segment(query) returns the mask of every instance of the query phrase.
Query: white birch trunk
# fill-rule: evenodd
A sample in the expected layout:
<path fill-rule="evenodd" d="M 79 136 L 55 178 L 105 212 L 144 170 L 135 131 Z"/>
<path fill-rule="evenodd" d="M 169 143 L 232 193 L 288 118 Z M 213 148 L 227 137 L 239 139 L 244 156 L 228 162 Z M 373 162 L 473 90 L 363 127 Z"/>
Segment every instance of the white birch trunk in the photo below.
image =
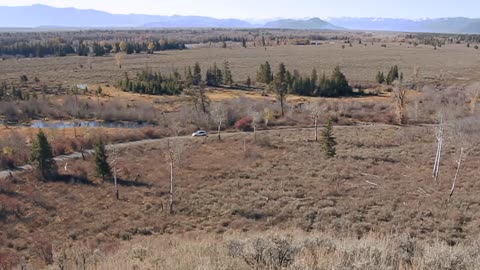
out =
<path fill-rule="evenodd" d="M 449 200 L 450 200 L 454 193 L 460 170 L 462 161 L 464 157 L 464 148 L 461 148 L 461 150 L 459 158 L 457 161 L 457 167 L 456 172 L 449 196 Z"/>
<path fill-rule="evenodd" d="M 170 197 L 169 206 L 170 214 L 173 214 L 173 210 L 174 196 L 174 184 L 173 169 L 174 171 L 173 156 L 172 159 L 170 162 Z"/>
<path fill-rule="evenodd" d="M 218 126 L 218 140 L 221 141 L 221 123 L 222 125 L 221 121 Z"/>

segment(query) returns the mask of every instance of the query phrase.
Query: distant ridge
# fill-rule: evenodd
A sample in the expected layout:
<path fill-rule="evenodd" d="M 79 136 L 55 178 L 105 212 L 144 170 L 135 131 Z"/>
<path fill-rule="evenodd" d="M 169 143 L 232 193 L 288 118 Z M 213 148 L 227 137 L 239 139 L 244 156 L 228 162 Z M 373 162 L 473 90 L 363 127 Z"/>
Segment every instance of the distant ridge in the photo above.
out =
<path fill-rule="evenodd" d="M 475 34 L 480 33 L 480 19 L 475 19 L 459 17 L 454 18 L 423 19 L 419 20 L 400 19 L 380 18 L 334 18 L 328 19 L 328 22 L 343 27 L 354 30 L 366 30 L 389 31 L 416 32 L 426 32 L 449 33 L 455 33 L 459 34 L 462 33 L 469 34 L 467 33 Z"/>
<path fill-rule="evenodd" d="M 267 22 L 263 20 L 253 20 L 249 21 L 237 19 L 221 19 L 199 16 L 165 16 L 134 14 L 125 15 L 119 14 L 111 14 L 106 12 L 94 10 L 85 10 L 73 8 L 59 8 L 36 4 L 38 5 L 12 7 L 0 6 L 0 28 L 9 29 L 34 28 L 46 29 L 53 28 L 118 28 L 123 27 L 140 28 L 193 28 L 197 27 L 236 28 L 272 28 L 318 30 L 342 30 L 347 29 L 358 30 L 414 32 L 423 32 L 480 34 L 480 19 L 462 18 L 463 17 L 451 18 L 427 19 L 416 20 L 383 18 L 332 18 L 324 20 L 318 18 L 304 19 L 278 19 Z"/>
<path fill-rule="evenodd" d="M 326 21 L 324 21 L 318 18 L 311 18 L 313 19 L 302 20 L 284 19 L 271 22 L 265 24 L 265 28 L 273 28 L 294 29 L 318 30 L 341 30 L 346 28 L 339 27 L 332 24 Z"/>
<path fill-rule="evenodd" d="M 74 27 L 174 27 L 221 27 L 228 28 L 253 27 L 251 24 L 245 21 L 234 19 L 219 19 L 197 16 L 164 16 L 133 14 L 126 15 L 116 14 L 111 14 L 106 12 L 93 10 L 86 10 L 71 8 L 58 8 L 42 5 L 34 5 L 32 6 L 10 7 L 0 6 L 0 27 L 5 28 L 16 28 L 20 27 L 29 28 L 34 28 L 43 26 Z"/>
<path fill-rule="evenodd" d="M 244 28 L 253 27 L 250 23 L 237 19 L 217 19 L 208 17 L 196 16 L 177 16 L 171 16 L 159 17 L 159 19 L 154 22 L 149 23 L 142 25 L 145 27 L 182 27 L 211 27 L 234 28 Z"/>

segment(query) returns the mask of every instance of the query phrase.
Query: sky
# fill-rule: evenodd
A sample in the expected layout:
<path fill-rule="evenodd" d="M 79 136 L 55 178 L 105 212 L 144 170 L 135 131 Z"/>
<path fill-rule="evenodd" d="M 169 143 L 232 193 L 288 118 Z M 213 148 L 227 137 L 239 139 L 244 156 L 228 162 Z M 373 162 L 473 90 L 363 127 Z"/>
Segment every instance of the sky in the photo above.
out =
<path fill-rule="evenodd" d="M 400 0 L 396 1 L 380 0 L 236 0 L 232 1 L 228 0 L 143 0 L 130 1 L 119 0 L 115 1 L 105 0 L 0 0 L 0 6 L 16 6 L 38 4 L 43 4 L 58 7 L 72 7 L 84 9 L 94 9 L 119 14 L 131 14 L 129 13 L 160 15 L 195 15 L 219 18 L 259 19 L 274 18 L 297 18 L 318 17 L 322 18 L 335 17 L 372 17 L 417 19 L 426 18 L 455 17 L 468 17 L 475 18 L 480 17 L 480 0 Z"/>

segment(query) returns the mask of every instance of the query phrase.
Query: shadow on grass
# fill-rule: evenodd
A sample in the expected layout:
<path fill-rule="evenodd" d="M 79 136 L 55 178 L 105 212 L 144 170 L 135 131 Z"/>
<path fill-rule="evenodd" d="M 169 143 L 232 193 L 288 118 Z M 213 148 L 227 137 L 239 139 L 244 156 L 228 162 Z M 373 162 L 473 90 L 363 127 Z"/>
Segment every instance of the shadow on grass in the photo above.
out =
<path fill-rule="evenodd" d="M 137 181 L 128 180 L 122 179 L 117 179 L 117 183 L 121 186 L 125 186 L 142 187 L 150 188 L 151 186 L 152 185 L 143 182 Z"/>
<path fill-rule="evenodd" d="M 85 177 L 73 175 L 59 175 L 54 178 L 48 180 L 50 181 L 47 182 L 60 182 L 68 184 L 76 184 L 94 186 L 98 186 L 98 185 L 87 178 Z"/>

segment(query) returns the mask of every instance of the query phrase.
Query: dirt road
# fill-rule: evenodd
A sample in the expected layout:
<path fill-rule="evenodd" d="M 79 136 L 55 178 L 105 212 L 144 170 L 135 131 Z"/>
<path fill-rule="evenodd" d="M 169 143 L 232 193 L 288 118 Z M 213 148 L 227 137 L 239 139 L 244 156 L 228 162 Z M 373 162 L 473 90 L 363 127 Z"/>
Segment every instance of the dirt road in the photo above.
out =
<path fill-rule="evenodd" d="M 175 137 L 169 137 L 158 139 L 149 139 L 137 141 L 129 142 L 107 145 L 107 151 L 115 148 L 119 148 L 119 149 L 148 144 L 164 141 L 170 139 L 170 140 L 187 139 L 196 139 L 189 136 L 179 136 Z M 32 165 L 24 165 L 11 170 L 0 171 L 0 179 L 4 179 L 10 176 L 14 176 L 24 172 L 32 169 Z M 69 160 L 82 158 L 82 154 L 80 152 L 77 152 L 67 155 L 58 156 L 54 158 L 57 164 L 61 164 Z M 287 127 L 285 128 L 281 128 L 265 130 L 260 130 L 256 132 L 261 133 L 266 133 L 278 131 L 295 131 L 310 130 L 315 127 L 309 127 L 293 128 Z M 233 132 L 222 132 L 222 137 L 227 137 L 236 135 L 241 134 L 250 134 L 250 132 L 239 132 L 235 131 Z M 384 126 L 390 126 L 392 125 L 380 124 L 369 124 L 361 126 L 379 127 Z M 352 125 L 350 126 L 335 126 L 335 129 L 348 128 L 354 128 L 359 126 Z M 87 155 L 91 154 L 94 150 L 87 150 L 83 153 Z M 218 135 L 215 133 L 210 133 L 211 137 Z"/>

